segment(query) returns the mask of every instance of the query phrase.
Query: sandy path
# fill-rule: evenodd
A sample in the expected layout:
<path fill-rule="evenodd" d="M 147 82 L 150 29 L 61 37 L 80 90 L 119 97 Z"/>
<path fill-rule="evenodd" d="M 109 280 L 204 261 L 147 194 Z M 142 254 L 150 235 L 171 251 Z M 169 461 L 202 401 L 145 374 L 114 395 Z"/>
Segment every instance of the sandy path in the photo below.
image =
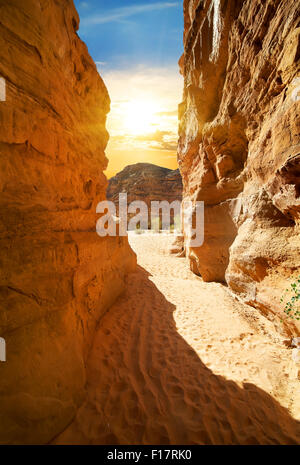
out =
<path fill-rule="evenodd" d="M 267 321 L 255 310 L 236 301 L 221 284 L 206 283 L 191 273 L 185 259 L 169 255 L 170 236 L 133 235 L 129 239 L 138 256 L 139 270 L 129 277 L 127 291 L 103 318 L 95 338 L 88 365 L 87 400 L 80 409 L 74 422 L 56 439 L 55 443 L 80 444 L 280 444 L 298 443 L 300 438 L 299 405 L 299 382 L 291 377 L 291 351 L 283 346 L 271 323 Z"/>

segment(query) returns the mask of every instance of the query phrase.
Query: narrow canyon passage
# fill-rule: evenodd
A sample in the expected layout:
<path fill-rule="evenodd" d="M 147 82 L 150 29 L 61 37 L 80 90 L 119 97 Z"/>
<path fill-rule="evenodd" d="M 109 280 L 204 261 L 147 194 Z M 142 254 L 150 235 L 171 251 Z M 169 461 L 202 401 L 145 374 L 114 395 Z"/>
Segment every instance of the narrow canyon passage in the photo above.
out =
<path fill-rule="evenodd" d="M 139 266 L 137 272 L 129 275 L 126 293 L 121 297 L 102 319 L 95 337 L 88 364 L 87 398 L 72 423 L 54 442 L 58 444 L 126 444 L 294 444 L 300 439 L 299 406 L 299 394 L 292 376 L 291 351 L 285 347 L 270 323 L 255 310 L 236 301 L 221 284 L 205 283 L 189 270 L 186 259 L 169 255 L 168 249 L 173 238 L 163 235 L 154 237 L 147 234 L 131 234 L 130 244 L 137 254 Z"/>

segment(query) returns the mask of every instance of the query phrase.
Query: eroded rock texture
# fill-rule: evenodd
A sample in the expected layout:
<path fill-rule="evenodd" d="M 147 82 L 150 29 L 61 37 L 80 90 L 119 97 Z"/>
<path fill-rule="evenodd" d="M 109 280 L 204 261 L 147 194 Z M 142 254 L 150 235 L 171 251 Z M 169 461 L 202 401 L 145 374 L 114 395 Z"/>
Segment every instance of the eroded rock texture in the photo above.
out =
<path fill-rule="evenodd" d="M 85 378 L 85 362 L 96 323 L 124 288 L 124 277 L 135 265 L 134 253 L 130 251 L 126 238 L 101 238 L 96 235 L 96 204 L 105 197 L 107 182 L 102 172 L 107 164 L 104 152 L 108 137 L 105 127 L 106 115 L 109 110 L 109 96 L 84 43 L 77 37 L 79 18 L 71 0 L 0 0 L 0 75 L 6 79 L 7 100 L 0 103 L 1 196 L 0 203 L 0 336 L 5 338 L 7 346 L 7 362 L 0 364 L 0 443 L 45 443 L 66 427 L 73 417 L 84 396 Z"/>
<path fill-rule="evenodd" d="M 246 302 L 260 308 L 268 317 L 279 321 L 283 314 L 280 297 L 292 277 L 299 274 L 300 256 L 299 222 L 300 216 L 300 197 L 299 112 L 300 90 L 299 64 L 300 50 L 300 3 L 293 0 L 240 1 L 236 0 L 184 0 L 184 54 L 180 61 L 181 70 L 185 80 L 183 103 L 179 107 L 180 119 L 179 164 L 184 186 L 184 198 L 205 201 L 205 240 L 202 247 L 188 250 L 192 269 L 207 281 L 226 281 L 232 290 Z"/>

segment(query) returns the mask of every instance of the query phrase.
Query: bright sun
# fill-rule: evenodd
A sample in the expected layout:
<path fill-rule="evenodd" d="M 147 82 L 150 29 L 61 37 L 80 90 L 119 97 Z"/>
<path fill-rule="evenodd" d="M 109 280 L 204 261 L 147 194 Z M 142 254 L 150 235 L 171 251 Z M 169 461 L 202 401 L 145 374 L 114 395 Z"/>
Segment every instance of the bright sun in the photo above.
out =
<path fill-rule="evenodd" d="M 131 134 L 136 135 L 148 133 L 153 131 L 153 125 L 158 122 L 158 118 L 156 114 L 159 110 L 158 106 L 154 103 L 150 101 L 144 100 L 140 100 L 138 101 L 131 101 L 127 103 L 124 109 L 124 125 L 126 130 Z"/>

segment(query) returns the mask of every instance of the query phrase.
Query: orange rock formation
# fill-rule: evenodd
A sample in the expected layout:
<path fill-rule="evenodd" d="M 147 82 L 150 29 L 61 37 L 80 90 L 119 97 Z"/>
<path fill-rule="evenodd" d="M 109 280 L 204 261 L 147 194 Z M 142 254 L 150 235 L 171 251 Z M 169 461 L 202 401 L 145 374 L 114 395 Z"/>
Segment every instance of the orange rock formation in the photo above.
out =
<path fill-rule="evenodd" d="M 0 102 L 1 195 L 0 204 L 0 335 L 5 338 L 7 346 L 7 362 L 0 365 L 0 443 L 46 443 L 71 421 L 83 399 L 86 377 L 85 363 L 96 323 L 123 290 L 125 274 L 135 267 L 135 258 L 127 243 L 127 238 L 99 238 L 95 231 L 96 219 L 96 204 L 105 197 L 107 182 L 103 172 L 107 164 L 104 152 L 108 138 L 105 123 L 110 103 L 108 93 L 84 44 L 77 35 L 79 19 L 72 1 L 0 0 L 0 76 L 6 79 L 7 100 Z"/>
<path fill-rule="evenodd" d="M 206 281 L 226 281 L 232 290 L 246 302 L 261 309 L 268 317 L 278 321 L 278 328 L 283 327 L 279 321 L 283 314 L 280 298 L 291 277 L 299 274 L 300 241 L 299 236 L 300 201 L 299 111 L 300 89 L 299 64 L 300 53 L 299 2 L 274 0 L 262 1 L 184 0 L 184 54 L 179 62 L 185 81 L 183 103 L 179 106 L 180 136 L 178 153 L 180 170 L 183 178 L 184 198 L 205 201 L 205 240 L 202 247 L 187 250 L 193 270 Z"/>

